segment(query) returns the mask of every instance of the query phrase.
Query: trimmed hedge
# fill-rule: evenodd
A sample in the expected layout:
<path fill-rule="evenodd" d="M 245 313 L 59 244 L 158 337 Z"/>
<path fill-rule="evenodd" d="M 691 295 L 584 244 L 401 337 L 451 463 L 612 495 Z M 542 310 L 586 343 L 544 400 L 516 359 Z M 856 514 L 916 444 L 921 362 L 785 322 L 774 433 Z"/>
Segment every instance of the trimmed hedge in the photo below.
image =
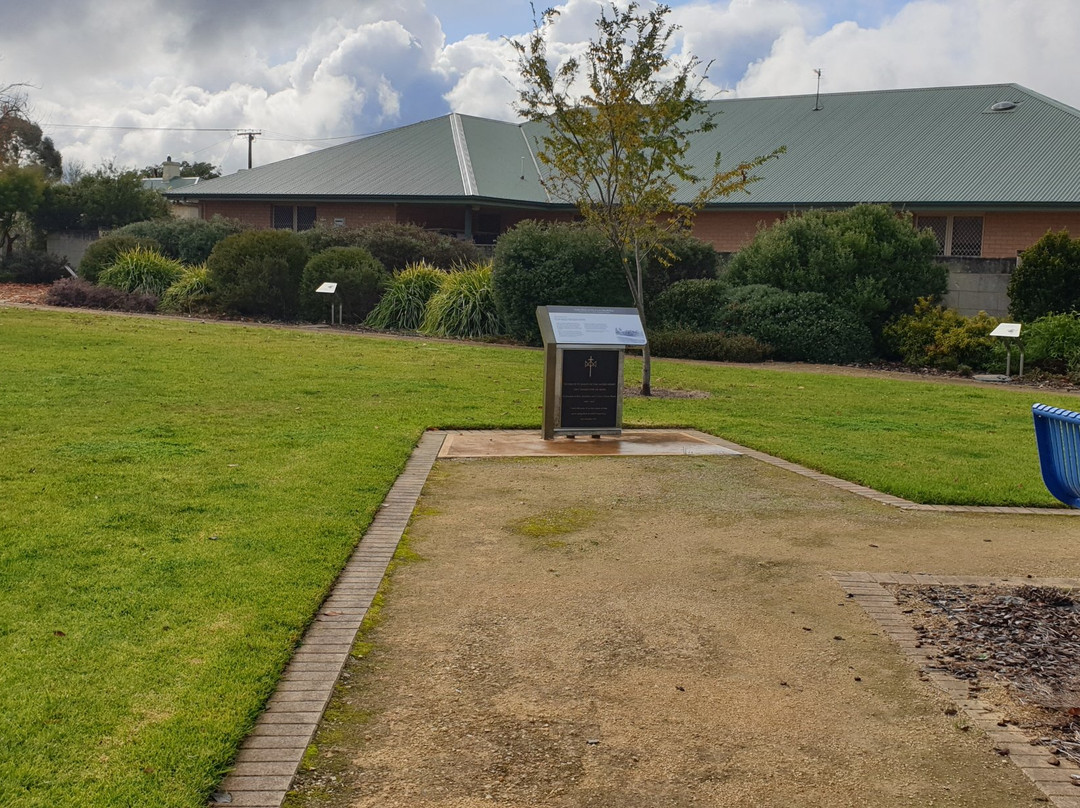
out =
<path fill-rule="evenodd" d="M 330 301 L 342 305 L 342 322 L 357 323 L 362 322 L 374 308 L 390 281 L 390 275 L 381 264 L 365 249 L 358 247 L 334 247 L 312 256 L 305 266 L 301 280 L 301 308 L 305 318 L 314 321 L 325 319 L 328 314 Z M 315 291 L 322 282 L 334 282 L 338 285 L 334 295 L 319 294 Z"/>
<path fill-rule="evenodd" d="M 656 329 L 649 332 L 649 344 L 652 355 L 657 357 L 732 362 L 759 362 L 770 358 L 773 352 L 771 347 L 747 335 L 731 335 L 708 331 Z"/>
<path fill-rule="evenodd" d="M 690 234 L 669 234 L 649 258 L 643 277 L 643 288 L 648 316 L 652 319 L 651 303 L 664 291 L 677 282 L 694 279 L 715 279 L 718 274 L 720 256 L 711 244 L 689 235 Z"/>
<path fill-rule="evenodd" d="M 691 279 L 674 282 L 657 297 L 649 313 L 650 323 L 657 329 L 694 330 L 704 332 L 716 330 L 724 308 L 730 299 L 731 290 L 727 282 L 717 279 Z"/>
<path fill-rule="evenodd" d="M 899 214 L 887 205 L 861 205 L 837 211 L 815 210 L 788 218 L 758 232 L 753 241 L 730 259 L 724 274 L 733 285 L 764 284 L 791 292 L 819 292 L 854 314 L 870 328 L 876 340 L 887 321 L 911 311 L 918 297 L 940 297 L 947 289 L 947 268 L 934 259 L 938 246 L 931 233 L 915 231 L 910 214 Z"/>
<path fill-rule="evenodd" d="M 495 249 L 493 278 L 495 302 L 509 335 L 520 342 L 539 346 L 541 339 L 535 313 L 537 306 L 554 305 L 601 306 L 632 306 L 632 299 L 618 255 L 608 246 L 602 234 L 580 225 L 542 223 L 526 220 L 500 237 Z"/>
<path fill-rule="evenodd" d="M 206 262 L 215 245 L 228 236 L 242 232 L 247 228 L 239 222 L 216 216 L 210 220 L 169 218 L 149 220 L 130 224 L 113 231 L 117 235 L 127 235 L 158 243 L 160 252 L 164 255 L 190 265 L 196 265 Z"/>
<path fill-rule="evenodd" d="M 11 257 L 0 262 L 0 282 L 35 284 L 51 283 L 57 280 L 71 277 L 66 269 L 66 259 L 49 253 L 26 250 L 14 252 Z"/>
<path fill-rule="evenodd" d="M 718 326 L 727 333 L 749 335 L 773 348 L 777 360 L 840 364 L 865 361 L 874 355 L 871 331 L 857 315 L 818 292 L 791 292 L 764 285 L 751 285 L 731 290 L 731 299 L 718 319 Z"/>
<path fill-rule="evenodd" d="M 1066 314 L 1080 309 L 1080 239 L 1072 239 L 1066 230 L 1056 232 L 1048 232 L 1033 245 L 1022 253 L 1009 282 L 1010 312 L 1018 321 L 1029 322 L 1049 314 Z"/>
<path fill-rule="evenodd" d="M 227 237 L 215 246 L 207 262 L 209 281 L 215 290 L 217 301 L 224 311 L 249 316 L 292 320 L 298 313 L 300 284 L 303 271 L 308 259 L 308 252 L 301 239 L 295 232 L 282 230 L 245 231 Z"/>
<path fill-rule="evenodd" d="M 474 264 L 482 259 L 481 253 L 474 244 L 406 223 L 382 222 L 355 228 L 328 228 L 321 226 L 302 232 L 301 236 L 310 253 L 316 254 L 333 247 L 361 247 L 367 250 L 390 272 L 402 269 L 411 264 L 424 262 L 443 268 Z"/>

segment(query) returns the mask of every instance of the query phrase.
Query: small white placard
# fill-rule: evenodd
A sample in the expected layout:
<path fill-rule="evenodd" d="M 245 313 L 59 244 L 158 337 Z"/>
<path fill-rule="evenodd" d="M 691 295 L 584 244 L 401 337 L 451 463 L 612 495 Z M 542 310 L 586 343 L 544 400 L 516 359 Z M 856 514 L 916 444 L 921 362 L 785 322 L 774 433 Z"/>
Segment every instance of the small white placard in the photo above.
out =
<path fill-rule="evenodd" d="M 1000 323 L 989 333 L 992 336 L 1016 338 L 1020 336 L 1021 328 L 1021 324 L 1017 323 Z"/>
<path fill-rule="evenodd" d="M 324 282 L 316 290 L 317 294 L 318 293 L 332 294 L 336 292 L 337 282 Z"/>
<path fill-rule="evenodd" d="M 646 344 L 646 337 L 638 313 L 618 313 L 599 310 L 583 312 L 558 312 L 549 310 L 549 316 L 556 343 L 564 344 L 621 345 L 641 346 Z"/>

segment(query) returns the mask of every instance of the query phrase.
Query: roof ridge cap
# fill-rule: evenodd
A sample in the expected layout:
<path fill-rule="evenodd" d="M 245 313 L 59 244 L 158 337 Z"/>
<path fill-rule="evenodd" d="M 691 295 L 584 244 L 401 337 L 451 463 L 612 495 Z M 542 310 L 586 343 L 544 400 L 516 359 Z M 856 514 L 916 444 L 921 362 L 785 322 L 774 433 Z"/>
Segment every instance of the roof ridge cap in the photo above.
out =
<path fill-rule="evenodd" d="M 450 113 L 449 118 L 454 147 L 461 174 L 464 193 L 467 196 L 478 196 L 478 191 L 475 176 L 469 152 L 468 145 L 461 120 L 461 116 L 457 113 Z"/>

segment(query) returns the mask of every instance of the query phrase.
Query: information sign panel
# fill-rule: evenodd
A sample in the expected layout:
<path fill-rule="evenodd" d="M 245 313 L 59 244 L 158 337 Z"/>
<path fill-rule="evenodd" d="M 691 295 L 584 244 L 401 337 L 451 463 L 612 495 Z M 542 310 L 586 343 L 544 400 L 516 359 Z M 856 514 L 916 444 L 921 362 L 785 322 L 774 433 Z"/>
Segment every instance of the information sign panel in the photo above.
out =
<path fill-rule="evenodd" d="M 644 331 L 636 310 L 600 309 L 585 309 L 570 307 L 547 307 L 555 342 L 561 344 L 618 345 L 642 346 L 646 343 Z"/>

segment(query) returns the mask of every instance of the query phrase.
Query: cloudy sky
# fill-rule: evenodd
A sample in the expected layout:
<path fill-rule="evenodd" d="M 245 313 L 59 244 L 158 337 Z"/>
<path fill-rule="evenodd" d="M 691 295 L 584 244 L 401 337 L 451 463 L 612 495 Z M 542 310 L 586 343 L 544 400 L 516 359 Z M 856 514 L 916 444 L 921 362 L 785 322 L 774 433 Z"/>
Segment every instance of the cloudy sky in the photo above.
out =
<path fill-rule="evenodd" d="M 247 165 L 247 140 L 236 131 L 257 128 L 253 161 L 258 165 L 453 111 L 513 121 L 515 65 L 506 38 L 525 34 L 533 28 L 528 0 L 309 0 L 305 3 L 265 0 L 0 0 L 0 84 L 27 83 L 33 118 L 52 136 L 68 164 L 92 168 L 106 161 L 140 168 L 166 158 L 209 162 L 230 173 Z M 1075 45 L 1080 26 L 1080 1 L 1062 0 L 669 0 L 672 21 L 681 26 L 674 52 L 712 62 L 709 91 L 727 98 L 815 92 L 815 68 L 822 69 L 822 92 L 1002 82 L 1015 82 L 1080 108 L 1080 77 Z M 601 0 L 565 0 L 548 48 L 552 54 L 571 53 L 592 35 Z"/>

